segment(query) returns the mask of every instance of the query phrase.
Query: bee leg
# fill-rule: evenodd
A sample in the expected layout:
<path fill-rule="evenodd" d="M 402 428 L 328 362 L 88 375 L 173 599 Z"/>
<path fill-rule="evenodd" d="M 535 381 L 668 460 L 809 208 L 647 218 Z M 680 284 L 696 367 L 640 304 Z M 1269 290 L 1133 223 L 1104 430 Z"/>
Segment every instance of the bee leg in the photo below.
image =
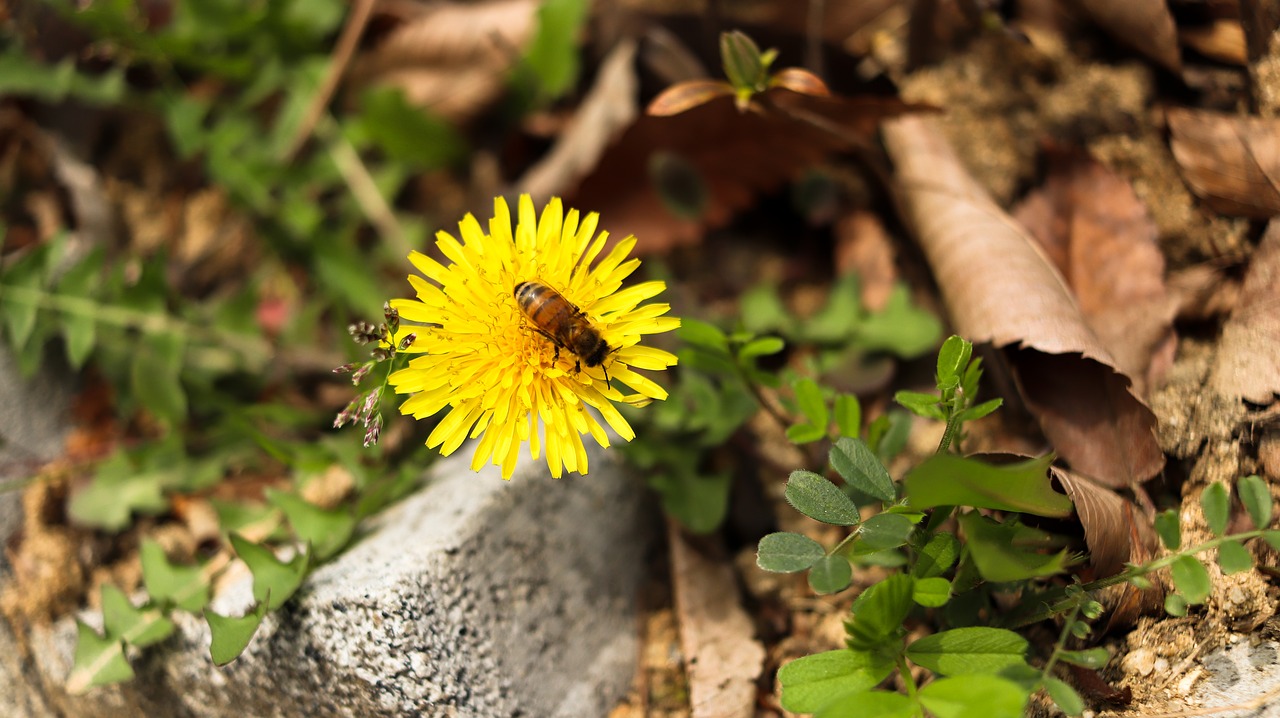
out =
<path fill-rule="evenodd" d="M 560 353 L 560 349 L 558 345 L 554 345 L 553 364 L 558 362 L 559 357 Z"/>

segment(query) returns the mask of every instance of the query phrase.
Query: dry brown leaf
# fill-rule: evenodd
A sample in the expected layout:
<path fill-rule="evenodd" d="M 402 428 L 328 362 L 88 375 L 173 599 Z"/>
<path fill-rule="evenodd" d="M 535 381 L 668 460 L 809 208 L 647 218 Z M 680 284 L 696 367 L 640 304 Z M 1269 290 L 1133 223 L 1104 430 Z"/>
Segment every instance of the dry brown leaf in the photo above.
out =
<path fill-rule="evenodd" d="M 1271 404 L 1280 393 L 1280 222 L 1272 220 L 1259 246 L 1251 257 L 1238 305 L 1224 327 L 1214 364 L 1209 377 L 1209 386 L 1222 396 L 1245 399 L 1256 404 Z"/>
<path fill-rule="evenodd" d="M 692 714 L 693 718 L 746 718 L 753 715 L 756 699 L 756 681 L 761 672 L 765 656 L 764 647 L 753 637 L 754 627 L 751 617 L 743 609 L 732 567 L 727 560 L 715 560 L 702 555 L 688 540 L 674 522 L 668 522 L 668 539 L 671 552 L 672 576 L 683 652 L 687 663 Z"/>
<path fill-rule="evenodd" d="M 1246 117 L 1206 111 L 1172 108 L 1167 112 L 1173 154 L 1188 185 L 1211 208 L 1224 214 L 1264 219 L 1280 213 L 1280 120 Z"/>
<path fill-rule="evenodd" d="M 1029 195 L 1013 214 L 1041 244 L 1069 284 L 1090 327 L 1115 358 L 1118 370 L 1133 379 L 1135 392 L 1144 398 L 1151 386 L 1158 383 L 1172 363 L 1177 343 L 1172 324 L 1175 305 L 1164 284 L 1164 260 L 1157 243 L 1157 226 L 1129 183 L 1084 153 L 1052 149 L 1047 178 L 1043 186 Z"/>
<path fill-rule="evenodd" d="M 361 55 L 352 63 L 347 82 L 348 87 L 361 91 L 374 84 L 401 88 L 410 102 L 426 108 L 452 122 L 464 121 L 499 96 L 503 89 L 505 76 L 533 35 L 539 3 L 535 0 L 484 0 L 470 3 L 435 3 L 424 8 L 420 15 L 393 30 L 373 49 Z"/>
<path fill-rule="evenodd" d="M 1061 275 L 1030 236 L 995 204 L 965 170 L 935 123 L 923 117 L 904 117 L 885 123 L 885 142 L 895 164 L 905 219 L 912 224 L 949 309 L 957 332 L 972 341 L 1005 348 L 1028 408 L 1035 414 L 1047 438 L 1073 469 L 1113 488 L 1148 480 L 1162 469 L 1164 458 L 1154 437 L 1155 416 L 1129 389 L 1131 381 L 1117 370 L 1117 362 L 1087 324 Z"/>
<path fill-rule="evenodd" d="M 1119 3 L 1114 0 L 1078 0 L 1078 4 L 1093 21 L 1118 40 L 1132 47 L 1174 73 L 1180 73 L 1182 68 L 1176 27 L 1165 0 L 1127 0 Z"/>
<path fill-rule="evenodd" d="M 638 115 L 638 85 L 634 64 L 636 45 L 635 40 L 625 39 L 612 50 L 603 62 L 594 84 L 577 109 L 573 119 L 547 154 L 514 183 L 515 188 L 532 196 L 535 204 L 540 205 L 554 195 L 561 194 L 595 167 L 605 149 Z"/>
<path fill-rule="evenodd" d="M 758 193 L 771 190 L 810 167 L 832 152 L 846 150 L 871 137 L 880 119 L 911 109 L 898 99 L 871 97 L 849 98 L 802 95 L 779 87 L 758 95 L 752 111 L 738 112 L 731 97 L 719 96 L 679 114 L 667 117 L 641 116 L 603 156 L 598 165 L 569 198 L 572 206 L 589 207 L 601 214 L 603 228 L 616 236 L 634 235 L 638 238 L 637 253 L 647 253 L 698 240 L 706 229 L 724 225 L 739 210 L 748 206 Z M 703 197 L 693 214 L 678 216 L 663 199 L 675 185 L 694 185 L 692 193 Z M 672 163 L 682 168 L 675 181 L 655 166 Z M 664 177 L 660 191 L 654 175 Z"/>
<path fill-rule="evenodd" d="M 1215 19 L 1207 25 L 1183 28 L 1178 31 L 1179 38 L 1184 44 L 1209 58 L 1225 63 L 1242 66 L 1246 65 L 1248 61 L 1244 31 L 1237 19 Z"/>

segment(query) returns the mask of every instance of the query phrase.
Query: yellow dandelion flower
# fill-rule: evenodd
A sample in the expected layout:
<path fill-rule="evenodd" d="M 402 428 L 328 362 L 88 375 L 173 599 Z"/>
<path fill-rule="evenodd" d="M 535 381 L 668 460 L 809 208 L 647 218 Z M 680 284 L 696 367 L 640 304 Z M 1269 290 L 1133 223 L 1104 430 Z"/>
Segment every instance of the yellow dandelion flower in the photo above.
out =
<path fill-rule="evenodd" d="M 480 438 L 471 464 L 474 471 L 490 462 L 501 467 L 504 479 L 512 476 L 521 445 L 527 442 L 533 459 L 544 449 L 552 476 L 560 477 L 563 469 L 586 474 L 588 467 L 582 436 L 588 433 L 604 448 L 610 441 L 597 416 L 627 442 L 635 435 L 614 402 L 638 404 L 667 397 L 665 389 L 633 369 L 662 370 L 677 363 L 672 353 L 638 344 L 643 335 L 671 331 L 680 325 L 665 303 L 639 304 L 663 292 L 666 283 L 652 280 L 622 289 L 622 281 L 639 266 L 639 259 L 626 259 L 636 242 L 629 235 L 599 261 L 609 233 L 596 234 L 598 214 L 564 213 L 560 199 L 552 199 L 538 218 L 529 195 L 520 197 L 514 234 L 507 202 L 498 197 L 487 233 L 470 213 L 459 224 L 461 241 L 441 230 L 436 245 L 451 264 L 445 265 L 417 251 L 408 258 L 425 277 L 409 276 L 418 298 L 392 301 L 403 322 L 394 339 L 397 343 L 410 331 L 418 336 L 407 352 L 420 354 L 388 378 L 397 393 L 410 394 L 399 410 L 420 419 L 448 411 L 425 442 L 447 457 L 468 438 Z M 614 384 L 627 385 L 634 393 L 625 396 Z M 521 284 L 525 310 L 515 294 Z M 557 295 L 572 306 L 557 303 Z"/>

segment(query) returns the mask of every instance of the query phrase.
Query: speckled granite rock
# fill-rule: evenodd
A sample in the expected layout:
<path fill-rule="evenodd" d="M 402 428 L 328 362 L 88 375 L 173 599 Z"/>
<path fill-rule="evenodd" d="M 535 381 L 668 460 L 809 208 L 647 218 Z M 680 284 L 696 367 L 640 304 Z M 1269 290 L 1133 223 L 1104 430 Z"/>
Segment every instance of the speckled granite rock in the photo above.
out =
<path fill-rule="evenodd" d="M 372 521 L 359 543 L 312 575 L 300 594 L 281 611 L 269 617 L 245 654 L 230 666 L 216 669 L 208 658 L 208 633 L 202 621 L 187 616 L 176 636 L 134 662 L 139 678 L 126 686 L 100 689 L 81 697 L 68 697 L 58 689 L 73 656 L 74 626 L 70 619 L 34 635 L 26 675 L 0 675 L 0 694 L 22 694 L 8 715 L 137 716 L 477 716 L 584 717 L 605 715 L 628 690 L 637 658 L 635 598 L 644 569 L 644 555 L 656 525 L 641 482 L 623 472 L 614 455 L 591 454 L 592 475 L 550 480 L 543 464 L 527 464 L 507 483 L 494 471 L 471 473 L 465 446 L 459 457 L 438 464 L 427 487 Z M 214 605 L 224 613 L 248 602 L 248 576 Z M 0 652 L 12 650 L 8 636 L 0 636 Z"/>

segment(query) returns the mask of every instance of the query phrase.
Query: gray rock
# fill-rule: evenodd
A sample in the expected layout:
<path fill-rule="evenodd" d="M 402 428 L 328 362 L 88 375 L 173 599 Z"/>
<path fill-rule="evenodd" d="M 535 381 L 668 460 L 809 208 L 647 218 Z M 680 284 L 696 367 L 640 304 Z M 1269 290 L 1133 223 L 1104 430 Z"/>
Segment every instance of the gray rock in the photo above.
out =
<path fill-rule="evenodd" d="M 136 681 L 71 698 L 57 690 L 71 663 L 75 630 L 70 619 L 31 640 L 35 682 L 16 675 L 0 676 L 0 691 L 35 692 L 24 715 L 39 716 L 51 708 L 67 715 L 264 716 L 514 716 L 575 718 L 606 715 L 630 687 L 638 651 L 635 600 L 656 523 L 642 483 L 621 470 L 616 453 L 607 455 L 591 451 L 591 476 L 551 480 L 543 464 L 526 463 L 508 483 L 492 469 L 474 475 L 467 467 L 469 454 L 441 462 L 427 487 L 373 520 L 365 536 L 346 552 L 311 575 L 300 595 L 266 621 L 244 655 L 224 669 L 213 666 L 208 655 L 208 632 L 202 620 L 181 614 L 177 635 L 135 661 Z M 215 608 L 223 613 L 248 604 L 248 576 L 220 597 Z"/>
<path fill-rule="evenodd" d="M 1280 643 L 1273 641 L 1253 641 L 1245 635 L 1234 644 L 1211 653 L 1200 660 L 1206 677 L 1192 688 L 1190 695 L 1192 705 L 1202 710 L 1220 707 L 1224 710 L 1203 714 L 1216 718 L 1280 718 Z"/>

